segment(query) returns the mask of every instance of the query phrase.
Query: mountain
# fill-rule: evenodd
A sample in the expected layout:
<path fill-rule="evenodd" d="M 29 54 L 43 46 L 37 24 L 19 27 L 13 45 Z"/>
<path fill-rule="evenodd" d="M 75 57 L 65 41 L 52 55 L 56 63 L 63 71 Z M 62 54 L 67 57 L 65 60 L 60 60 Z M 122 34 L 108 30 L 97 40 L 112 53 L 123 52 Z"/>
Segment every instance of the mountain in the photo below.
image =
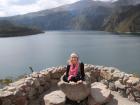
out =
<path fill-rule="evenodd" d="M 117 9 L 116 10 L 108 19 L 106 22 L 105 24 L 104 22 L 104 27 L 103 25 L 105 31 L 118 32 L 140 32 L 140 4 L 136 5 L 134 5 L 122 6 L 121 8 Z"/>
<path fill-rule="evenodd" d="M 140 0 L 117 0 L 114 4 L 117 6 L 125 6 L 132 5 L 136 5 L 140 4 Z"/>
<path fill-rule="evenodd" d="M 16 25 L 10 22 L 11 21 L 4 20 L 0 20 L 0 37 L 6 37 L 21 36 L 29 35 L 41 33 L 43 32 L 38 29 L 32 28 L 31 28 L 23 26 Z"/>
<path fill-rule="evenodd" d="M 81 0 L 77 2 L 72 4 L 66 5 L 60 7 L 54 8 L 32 13 L 10 17 L 4 17 L 4 19 L 8 20 L 18 25 L 21 25 L 34 27 L 39 28 L 43 30 L 100 30 L 102 25 L 103 24 L 105 19 L 110 15 L 112 10 L 111 3 L 112 2 L 105 2 L 89 0 Z M 3 19 L 2 17 L 1 19 Z"/>

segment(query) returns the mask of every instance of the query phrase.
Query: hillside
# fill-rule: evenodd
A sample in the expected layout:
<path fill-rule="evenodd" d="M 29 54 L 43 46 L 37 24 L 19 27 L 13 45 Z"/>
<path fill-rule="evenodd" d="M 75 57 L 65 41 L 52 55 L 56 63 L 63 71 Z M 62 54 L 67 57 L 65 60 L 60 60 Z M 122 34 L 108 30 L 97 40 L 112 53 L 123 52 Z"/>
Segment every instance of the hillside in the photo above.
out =
<path fill-rule="evenodd" d="M 140 8 L 140 5 L 135 5 L 137 6 L 124 6 L 119 9 L 116 9 L 116 10 L 108 19 L 106 23 L 104 23 L 104 27 L 105 31 L 118 32 L 140 32 L 140 10 L 139 12 Z"/>
<path fill-rule="evenodd" d="M 0 23 L 0 37 L 6 37 L 19 36 L 23 36 L 37 34 L 43 32 L 41 30 L 33 28 L 31 28 L 23 26 L 16 25 L 6 20 L 1 20 Z"/>
<path fill-rule="evenodd" d="M 140 4 L 140 0 L 117 0 L 114 4 L 117 6 L 123 6 L 134 5 L 132 6 L 139 4 Z"/>
<path fill-rule="evenodd" d="M 110 15 L 111 11 L 111 9 L 110 2 L 105 2 L 89 0 L 82 0 L 75 3 L 66 5 L 59 7 L 51 9 L 49 9 L 37 12 L 27 14 L 23 15 L 16 16 L 4 18 L 5 19 L 9 20 L 19 25 L 32 26 L 30 27 L 35 26 L 43 30 L 100 30 L 103 22 L 105 18 L 106 18 Z"/>
<path fill-rule="evenodd" d="M 25 26 L 38 28 L 42 30 L 99 30 L 115 32 L 140 32 L 140 5 L 139 6 L 140 1 L 138 0 L 119 0 L 115 2 L 108 2 L 89 0 L 80 0 L 80 1 L 70 4 L 54 8 L 36 12 L 30 13 L 23 15 L 14 16 L 10 17 L 1 17 L 0 20 L 5 19 L 12 22 L 13 23 L 20 26 L 21 25 Z"/>

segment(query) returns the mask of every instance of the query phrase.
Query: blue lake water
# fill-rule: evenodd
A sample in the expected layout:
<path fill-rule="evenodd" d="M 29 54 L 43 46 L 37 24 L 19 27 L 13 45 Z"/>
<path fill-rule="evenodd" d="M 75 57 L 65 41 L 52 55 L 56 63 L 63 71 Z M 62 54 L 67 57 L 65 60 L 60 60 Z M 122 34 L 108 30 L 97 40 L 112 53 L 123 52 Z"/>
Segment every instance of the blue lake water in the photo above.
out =
<path fill-rule="evenodd" d="M 134 72 L 135 73 L 140 74 L 140 38 L 139 36 L 129 35 L 115 35 L 110 33 L 97 31 L 48 31 L 44 33 L 36 35 L 20 37 L 18 37 L 0 38 L 0 78 L 11 77 L 16 77 L 20 75 L 30 73 L 29 66 L 31 66 L 35 71 L 39 71 L 46 68 L 54 66 L 63 65 L 65 65 L 71 52 L 76 51 L 79 55 L 81 60 L 85 63 L 93 64 L 97 65 L 112 66 L 116 67 L 123 71 L 130 73 Z"/>

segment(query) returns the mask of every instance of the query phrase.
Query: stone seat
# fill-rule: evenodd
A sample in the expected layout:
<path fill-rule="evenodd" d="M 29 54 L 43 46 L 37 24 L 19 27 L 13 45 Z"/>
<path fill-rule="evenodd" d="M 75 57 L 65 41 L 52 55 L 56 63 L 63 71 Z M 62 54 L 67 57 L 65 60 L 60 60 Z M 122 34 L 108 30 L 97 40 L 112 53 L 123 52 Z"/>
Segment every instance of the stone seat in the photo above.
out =
<path fill-rule="evenodd" d="M 61 90 L 58 90 L 54 91 L 44 96 L 44 99 L 45 105 L 65 105 L 65 95 Z"/>
<path fill-rule="evenodd" d="M 89 93 L 90 95 L 90 90 L 91 86 L 90 79 L 88 75 L 85 75 L 85 81 L 81 82 L 83 83 L 73 82 L 69 82 L 69 83 L 64 81 L 63 79 L 64 75 L 63 75 L 58 83 L 58 87 L 65 93 L 66 97 L 70 99 L 71 100 L 75 101 L 79 101 L 84 100 L 87 96 L 88 98 Z"/>

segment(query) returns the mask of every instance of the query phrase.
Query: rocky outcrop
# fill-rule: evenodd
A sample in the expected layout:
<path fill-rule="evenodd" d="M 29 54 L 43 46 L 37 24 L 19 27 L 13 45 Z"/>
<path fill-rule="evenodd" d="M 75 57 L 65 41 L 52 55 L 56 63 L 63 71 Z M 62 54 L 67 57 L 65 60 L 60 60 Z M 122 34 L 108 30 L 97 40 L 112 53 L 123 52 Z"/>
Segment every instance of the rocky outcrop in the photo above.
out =
<path fill-rule="evenodd" d="M 115 8 L 114 7 L 114 11 L 106 21 L 103 26 L 105 31 L 115 32 L 120 33 L 128 33 L 129 35 L 130 31 L 132 33 L 139 33 L 140 31 L 140 12 L 139 14 L 140 7 L 140 3 L 139 5 L 131 6 L 123 6 Z"/>
<path fill-rule="evenodd" d="M 54 87 L 57 87 L 57 83 L 59 82 L 61 77 L 66 71 L 66 67 L 64 66 L 58 66 L 60 67 L 56 67 L 48 68 L 39 72 L 35 72 L 15 82 L 10 84 L 2 89 L 0 89 L 0 105 L 33 105 L 32 102 L 38 100 L 40 96 L 42 96 L 45 92 Z M 112 67 L 97 66 L 95 65 L 89 64 L 85 64 L 85 72 L 88 78 L 89 77 L 90 77 L 88 81 L 89 81 L 92 83 L 100 82 L 106 85 L 106 89 L 105 86 L 98 86 L 98 89 L 94 89 L 96 90 L 100 89 L 100 90 L 104 89 L 105 90 L 109 89 L 115 91 L 116 91 L 123 96 L 129 99 L 130 100 L 135 101 L 140 103 L 140 78 L 137 77 L 132 74 L 128 74 L 120 71 L 119 69 Z M 78 86 L 79 89 L 85 89 L 80 87 L 83 86 L 84 88 L 84 84 L 72 84 Z M 86 105 L 87 99 L 84 99 L 79 105 Z M 87 100 L 89 101 L 96 102 L 96 96 L 95 99 L 90 100 L 90 99 Z M 42 103 L 36 104 L 39 105 L 44 105 L 43 98 L 42 99 Z M 104 96 L 104 92 L 99 91 L 96 93 L 101 92 Z M 49 91 L 45 96 L 51 93 Z M 104 102 L 106 102 L 107 99 L 106 98 Z M 90 98 L 92 98 L 92 94 L 91 97 L 87 97 Z M 86 81 L 85 84 L 88 84 Z M 61 83 L 65 86 L 65 84 Z M 73 92 L 77 92 L 77 90 Z M 86 91 L 82 92 L 85 93 L 85 92 Z M 95 95 L 94 93 L 93 97 Z M 107 94 L 106 97 L 108 97 Z"/>
<path fill-rule="evenodd" d="M 0 105 L 30 105 L 33 100 L 37 100 L 42 94 L 53 86 L 56 86 L 56 84 L 60 79 L 60 78 L 64 73 L 66 69 L 64 66 L 59 66 L 61 67 L 56 67 L 48 68 L 39 72 L 34 72 L 31 74 L 15 82 L 10 84 L 2 89 L 0 89 Z M 23 102 L 22 104 L 20 103 Z M 57 77 L 56 75 L 57 73 Z"/>
<path fill-rule="evenodd" d="M 91 84 L 91 95 L 89 99 L 88 98 L 89 105 L 103 104 L 109 102 L 111 99 L 111 92 L 108 88 L 107 90 L 107 86 L 99 82 L 95 82 Z"/>
<path fill-rule="evenodd" d="M 58 85 L 60 88 L 70 100 L 76 101 L 80 101 L 85 99 L 90 93 L 90 82 L 88 81 L 90 81 L 88 76 L 86 74 L 86 78 L 85 81 L 78 83 L 80 82 L 69 82 L 69 83 L 64 81 L 63 79 L 63 75 L 61 78 L 60 83 L 59 81 Z"/>
<path fill-rule="evenodd" d="M 58 90 L 59 91 L 54 91 L 49 94 L 48 94 L 44 96 L 45 105 L 65 105 L 65 95 L 62 91 Z"/>

